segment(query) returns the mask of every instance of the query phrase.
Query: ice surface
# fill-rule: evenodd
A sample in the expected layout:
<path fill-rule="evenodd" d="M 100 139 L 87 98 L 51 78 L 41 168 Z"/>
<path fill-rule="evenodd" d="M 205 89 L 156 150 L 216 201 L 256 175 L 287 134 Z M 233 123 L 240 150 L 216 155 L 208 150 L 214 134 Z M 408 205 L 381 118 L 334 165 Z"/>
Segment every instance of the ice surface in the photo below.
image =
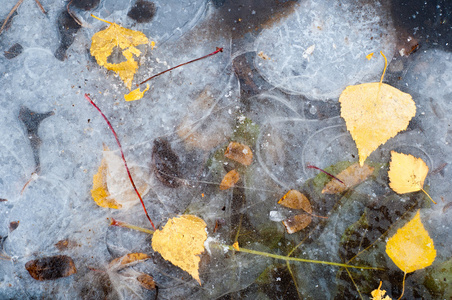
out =
<path fill-rule="evenodd" d="M 255 50 L 264 54 L 269 57 L 263 60 L 261 56 L 256 57 L 255 64 L 262 76 L 275 86 L 280 88 L 290 93 L 302 94 L 311 99 L 328 99 L 337 98 L 346 86 L 376 80 L 381 73 L 382 61 L 375 60 L 370 63 L 364 58 L 368 53 L 383 51 L 391 59 L 395 46 L 394 32 L 383 2 L 375 1 L 363 3 L 359 1 L 302 1 L 295 9 L 294 13 L 277 25 L 262 31 L 256 41 Z"/>
<path fill-rule="evenodd" d="M 418 208 L 438 252 L 437 267 L 451 258 L 450 185 L 452 157 L 451 138 L 452 57 L 450 53 L 432 49 L 422 50 L 402 59 L 397 55 L 395 31 L 387 3 L 383 1 L 310 1 L 286 1 L 281 6 L 255 7 L 254 1 L 245 1 L 241 7 L 225 1 L 188 0 L 184 1 L 153 1 L 157 10 L 149 22 L 139 23 L 126 16 L 136 1 L 101 0 L 98 6 L 87 12 L 71 5 L 70 10 L 83 25 L 75 32 L 62 61 L 53 55 L 61 44 L 62 35 L 57 20 L 66 11 L 68 2 L 60 0 L 41 0 L 48 14 L 42 14 L 34 1 L 24 0 L 9 28 L 0 35 L 0 199 L 0 225 L 0 299 L 152 299 L 157 292 L 144 290 L 133 280 L 138 271 L 151 274 L 159 288 L 159 299 L 295 298 L 332 299 L 360 297 L 347 274 L 336 267 L 290 262 L 292 275 L 284 261 L 226 250 L 219 243 L 229 245 L 238 239 L 240 247 L 284 255 L 300 245 L 291 256 L 344 263 L 346 231 L 362 218 L 364 212 L 375 217 L 366 237 L 375 238 L 405 215 Z M 318 171 L 307 168 L 308 163 L 323 168 L 346 162 L 357 162 L 357 150 L 341 116 L 337 97 L 346 85 L 380 79 L 383 61 L 378 54 L 369 62 L 364 55 L 383 50 L 390 63 L 386 81 L 412 95 L 418 111 L 406 130 L 375 151 L 367 160 L 378 169 L 370 179 L 344 195 L 321 196 L 320 187 L 323 183 Z M 186 213 L 194 214 L 206 220 L 210 251 L 201 255 L 200 274 L 202 285 L 152 251 L 150 234 L 109 225 L 108 217 L 150 229 L 139 202 L 125 210 L 106 209 L 96 205 L 91 196 L 92 180 L 100 165 L 105 144 L 115 155 L 120 156 L 114 137 L 100 115 L 83 97 L 87 92 L 110 120 L 122 144 L 128 162 L 140 168 L 150 191 L 143 197 L 150 216 L 158 227 L 175 215 Z M 211 52 L 223 46 L 223 52 L 153 79 L 143 99 L 125 103 L 123 96 L 128 90 L 116 74 L 99 67 L 89 52 L 92 35 L 109 25 L 90 17 L 90 13 L 134 30 L 142 31 L 157 44 L 155 48 L 145 47 L 134 84 L 168 68 Z M 390 150 L 402 151 L 424 159 L 430 169 L 424 187 L 439 204 L 433 205 L 420 193 L 402 196 L 396 195 L 387 186 L 387 166 Z M 361 259 L 373 266 L 382 266 L 389 271 L 377 273 L 351 272 L 362 291 L 377 288 L 380 277 L 394 298 L 399 295 L 402 274 L 385 256 L 382 241 Z M 315 217 L 307 229 L 289 236 L 280 221 L 298 212 L 284 208 L 276 203 L 290 189 L 299 189 L 307 195 L 316 215 L 330 217 L 325 219 Z M 24 266 L 30 260 L 53 255 L 69 255 L 74 261 L 78 272 L 68 278 L 39 282 L 31 278 Z M 156 162 L 152 155 L 155 140 L 166 140 L 179 160 L 178 185 L 164 184 L 166 179 L 155 175 Z M 38 113 L 54 112 L 38 126 L 40 170 L 36 170 L 36 161 L 27 128 L 18 118 L 22 106 Z M 225 158 L 224 151 L 231 139 L 250 145 L 253 152 L 253 162 L 248 168 Z M 107 271 L 109 261 L 131 252 L 144 252 L 153 258 L 118 272 Z M 439 298 L 423 280 L 429 277 L 422 271 L 408 277 L 406 293 L 411 298 L 418 292 L 426 299 Z M 219 184 L 226 173 L 235 168 L 242 177 L 235 188 L 220 192 Z M 17 43 L 24 49 L 15 58 L 7 57 L 2 53 Z M 0 18 L 5 18 L 12 5 L 0 5 Z M 9 224 L 18 221 L 19 226 L 13 230 Z"/>

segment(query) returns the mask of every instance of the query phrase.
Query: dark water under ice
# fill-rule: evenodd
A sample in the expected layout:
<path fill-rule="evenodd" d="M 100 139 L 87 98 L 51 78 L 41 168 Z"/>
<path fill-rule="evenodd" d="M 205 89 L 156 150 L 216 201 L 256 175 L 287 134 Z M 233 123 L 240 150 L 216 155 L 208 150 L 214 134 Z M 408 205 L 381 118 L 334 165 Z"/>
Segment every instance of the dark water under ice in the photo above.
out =
<path fill-rule="evenodd" d="M 34 0 L 24 0 L 6 23 L 0 37 L 0 299 L 155 299 L 157 290 L 146 290 L 136 282 L 137 274 L 150 274 L 158 288 L 158 299 L 368 299 L 379 284 L 395 300 L 402 292 L 403 274 L 385 253 L 385 241 L 420 209 L 422 222 L 433 240 L 438 255 L 430 267 L 407 274 L 404 299 L 450 299 L 452 295 L 451 206 L 452 144 L 452 4 L 448 1 L 381 1 L 283 0 L 276 1 L 182 0 L 175 1 L 113 0 L 41 0 L 45 15 Z M 140 171 L 137 180 L 147 187 L 143 199 L 153 223 L 160 229 L 169 218 L 186 213 L 202 217 L 207 223 L 208 242 L 200 264 L 201 286 L 186 273 L 152 251 L 150 234 L 109 225 L 108 217 L 150 229 L 140 204 L 133 197 L 119 210 L 98 207 L 91 197 L 92 182 L 104 155 L 120 155 L 113 136 L 101 116 L 83 97 L 88 92 L 112 123 L 130 165 Z M 408 128 L 377 149 L 365 162 L 376 169 L 369 179 L 343 194 L 325 195 L 320 192 L 330 178 L 307 166 L 311 164 L 335 174 L 358 160 L 357 149 L 340 115 L 339 94 L 349 85 L 379 80 L 385 62 L 377 53 L 369 62 L 366 54 L 383 51 L 389 63 L 384 81 L 412 95 L 417 111 Z M 90 14 L 141 32 L 157 43 L 155 49 L 146 48 L 133 82 L 139 82 L 156 73 L 223 47 L 223 52 L 153 79 L 143 99 L 125 103 L 123 95 L 129 91 L 117 75 L 99 66 L 89 52 L 93 34 L 108 27 Z M 424 187 L 439 204 L 433 205 L 422 192 L 398 195 L 389 188 L 387 172 L 391 149 L 423 158 L 430 169 Z M 314 218 L 306 228 L 289 236 L 281 221 L 300 212 L 279 206 L 277 202 L 289 189 L 296 189 L 307 195 L 315 215 L 329 218 Z M 50 256 L 71 257 L 77 273 L 62 278 L 39 281 L 31 277 L 25 266 L 28 262 Z M 346 269 L 332 265 L 292 262 L 225 250 L 214 245 L 237 242 L 243 248 L 312 260 L 371 266 L 382 270 Z M 224 151 L 231 140 L 247 144 L 253 152 L 253 163 L 246 167 L 224 157 Z M 151 259 L 119 271 L 107 270 L 110 261 L 131 252 L 147 253 Z M 218 189 L 224 174 L 236 168 L 242 177 L 235 187 L 224 191 Z M 0 5 L 0 20 L 6 19 L 15 1 Z M 117 182 L 129 183 L 118 168 Z M 112 60 L 123 60 L 120 51 Z"/>

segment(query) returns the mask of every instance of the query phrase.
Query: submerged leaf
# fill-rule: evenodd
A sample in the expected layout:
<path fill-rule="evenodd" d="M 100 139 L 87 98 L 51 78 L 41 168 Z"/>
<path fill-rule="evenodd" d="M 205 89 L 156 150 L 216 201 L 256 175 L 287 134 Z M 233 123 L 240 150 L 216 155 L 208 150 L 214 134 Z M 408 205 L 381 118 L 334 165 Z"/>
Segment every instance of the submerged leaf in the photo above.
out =
<path fill-rule="evenodd" d="M 150 258 L 150 256 L 146 254 L 142 253 L 130 253 L 120 257 L 112 260 L 109 264 L 109 269 L 112 270 L 119 270 L 126 267 L 136 264 Z"/>
<path fill-rule="evenodd" d="M 201 285 L 198 271 L 200 259 L 199 255 L 204 252 L 204 243 L 207 239 L 206 224 L 201 218 L 191 215 L 184 215 L 169 219 L 163 229 L 155 231 L 152 238 L 152 246 L 153 250 L 160 253 L 164 259 L 169 261 L 183 270 L 187 272 Z"/>
<path fill-rule="evenodd" d="M 305 228 L 311 223 L 312 219 L 311 215 L 305 214 L 302 214 L 291 217 L 281 222 L 284 224 L 284 225 L 286 229 L 287 233 L 291 234 L 299 231 Z"/>
<path fill-rule="evenodd" d="M 341 104 L 341 116 L 345 120 L 347 128 L 356 144 L 358 150 L 360 166 L 363 166 L 364 162 L 369 155 L 381 145 L 401 131 L 406 129 L 411 119 L 415 116 L 416 110 L 416 106 L 410 95 L 382 82 L 384 74 L 384 72 L 380 82 L 366 83 L 347 87 L 340 96 L 339 101 Z"/>
<path fill-rule="evenodd" d="M 253 155 L 253 154 L 250 148 L 246 145 L 240 143 L 234 142 L 230 142 L 225 152 L 225 157 L 238 162 L 246 166 L 248 166 L 252 163 Z"/>
<path fill-rule="evenodd" d="M 240 177 L 239 173 L 234 169 L 230 171 L 223 177 L 223 178 L 220 184 L 220 190 L 226 190 L 232 187 L 239 181 Z"/>
<path fill-rule="evenodd" d="M 117 209 L 129 208 L 139 202 L 139 200 L 131 184 L 127 174 L 127 171 L 121 158 L 110 151 L 103 151 L 103 158 L 97 174 L 93 175 L 93 188 L 91 191 L 92 197 L 97 204 L 102 207 Z M 145 195 L 149 190 L 149 186 L 146 182 L 147 175 L 137 166 L 133 166 L 129 167 L 132 176 L 136 179 L 135 183 L 137 188 L 141 195 Z"/>
<path fill-rule="evenodd" d="M 322 191 L 322 193 L 331 194 L 340 193 L 357 185 L 366 180 L 368 176 L 372 175 L 374 168 L 369 166 L 365 164 L 361 167 L 357 162 L 339 173 L 336 177 L 341 180 L 344 184 L 334 179 L 327 184 Z"/>
<path fill-rule="evenodd" d="M 310 203 L 307 197 L 303 194 L 296 190 L 289 190 L 277 203 L 285 207 L 293 209 L 301 209 L 308 213 L 312 213 L 312 208 Z"/>
<path fill-rule="evenodd" d="M 404 226 L 396 231 L 398 232 L 388 240 L 386 246 L 386 252 L 387 254 L 397 266 L 401 270 L 406 273 L 414 272 L 414 271 L 425 268 L 431 265 L 435 259 L 436 255 L 436 252 L 433 241 L 424 227 L 420 218 L 420 212 L 419 209 L 414 218 Z"/>
<path fill-rule="evenodd" d="M 154 280 L 153 277 L 147 274 L 143 273 L 141 273 L 141 274 L 137 276 L 137 280 L 142 287 L 148 290 L 152 290 L 156 289 L 156 285 Z"/>
<path fill-rule="evenodd" d="M 77 271 L 73 261 L 69 256 L 63 255 L 56 255 L 58 256 L 45 257 L 40 259 L 28 261 L 25 265 L 25 267 L 31 276 L 36 280 L 42 281 L 47 280 L 54 280 L 60 278 L 69 276 L 76 273 Z"/>
<path fill-rule="evenodd" d="M 124 82 L 129 89 L 131 89 L 133 78 L 138 68 L 138 64 L 133 57 L 141 55 L 141 51 L 136 48 L 136 46 L 149 43 L 148 38 L 141 32 L 128 29 L 116 24 L 95 17 L 98 19 L 110 24 L 110 25 L 107 29 L 100 31 L 93 35 L 90 51 L 92 55 L 96 58 L 98 64 L 105 67 L 105 68 L 116 72 Z M 126 60 L 119 63 L 110 63 L 108 60 L 113 51 L 116 47 L 119 49 Z"/>
<path fill-rule="evenodd" d="M 154 173 L 159 181 L 165 185 L 171 188 L 178 188 L 181 184 L 181 177 L 179 157 L 177 155 L 173 150 L 169 142 L 166 138 L 158 138 L 154 140 L 154 145 L 152 151 L 152 160 Z"/>

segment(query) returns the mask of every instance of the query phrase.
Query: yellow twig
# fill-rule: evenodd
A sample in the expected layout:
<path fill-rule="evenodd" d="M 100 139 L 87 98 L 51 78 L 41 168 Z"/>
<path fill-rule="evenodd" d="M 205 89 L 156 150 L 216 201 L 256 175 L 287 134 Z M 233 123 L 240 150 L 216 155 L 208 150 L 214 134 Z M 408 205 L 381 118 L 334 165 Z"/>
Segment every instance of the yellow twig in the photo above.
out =
<path fill-rule="evenodd" d="M 92 14 L 91 13 L 91 17 L 92 17 L 98 20 L 102 21 L 111 25 L 115 24 L 113 23 L 108 21 L 100 18 Z"/>

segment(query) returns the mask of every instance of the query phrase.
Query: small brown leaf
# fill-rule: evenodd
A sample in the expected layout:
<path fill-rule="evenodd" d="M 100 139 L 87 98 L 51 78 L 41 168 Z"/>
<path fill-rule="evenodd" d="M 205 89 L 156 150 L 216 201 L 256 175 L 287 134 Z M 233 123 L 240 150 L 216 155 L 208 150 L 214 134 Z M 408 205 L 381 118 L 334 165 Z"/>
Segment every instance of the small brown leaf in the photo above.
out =
<path fill-rule="evenodd" d="M 234 169 L 233 169 L 225 175 L 220 184 L 220 190 L 226 190 L 232 187 L 239 181 L 240 177 L 239 173 Z"/>
<path fill-rule="evenodd" d="M 109 269 L 113 269 L 118 270 L 124 268 L 133 264 L 136 264 L 150 258 L 151 257 L 146 254 L 142 253 L 130 253 L 120 257 L 112 260 L 109 264 Z"/>
<path fill-rule="evenodd" d="M 310 214 L 312 213 L 312 210 L 311 205 L 307 197 L 303 194 L 296 190 L 289 190 L 277 203 L 285 207 L 293 209 L 301 209 Z"/>
<path fill-rule="evenodd" d="M 368 166 L 370 165 L 365 164 L 361 167 L 359 163 L 355 163 L 347 168 L 341 172 L 336 176 L 339 179 L 345 183 L 343 184 L 335 179 L 332 180 L 323 188 L 322 193 L 330 194 L 341 193 L 348 189 L 349 189 L 359 184 L 367 179 L 373 172 L 375 168 Z"/>
<path fill-rule="evenodd" d="M 148 290 L 154 290 L 156 287 L 155 281 L 154 281 L 152 276 L 148 275 L 149 274 L 142 273 L 141 275 L 137 276 L 137 280 L 143 288 L 147 289 Z"/>
<path fill-rule="evenodd" d="M 77 272 L 76 268 L 73 261 L 69 256 L 63 255 L 56 255 L 58 256 L 46 257 L 35 260 L 31 260 L 25 264 L 25 267 L 31 276 L 36 280 L 42 281 L 47 280 L 54 280 L 60 278 L 69 276 Z"/>
<path fill-rule="evenodd" d="M 10 222 L 9 228 L 10 232 L 14 231 L 19 225 L 19 221 L 12 221 L 14 222 Z"/>
<path fill-rule="evenodd" d="M 59 251 L 62 251 L 73 248 L 78 245 L 77 244 L 77 243 L 68 239 L 64 239 L 66 240 L 61 240 L 56 243 L 55 246 Z"/>
<path fill-rule="evenodd" d="M 252 163 L 253 155 L 253 154 L 250 148 L 246 145 L 240 143 L 234 142 L 230 142 L 225 152 L 225 157 L 238 162 L 246 166 L 248 166 Z"/>
<path fill-rule="evenodd" d="M 305 214 L 300 214 L 282 221 L 286 229 L 286 231 L 290 234 L 292 234 L 301 230 L 305 228 L 311 223 L 312 219 L 311 215 Z"/>

